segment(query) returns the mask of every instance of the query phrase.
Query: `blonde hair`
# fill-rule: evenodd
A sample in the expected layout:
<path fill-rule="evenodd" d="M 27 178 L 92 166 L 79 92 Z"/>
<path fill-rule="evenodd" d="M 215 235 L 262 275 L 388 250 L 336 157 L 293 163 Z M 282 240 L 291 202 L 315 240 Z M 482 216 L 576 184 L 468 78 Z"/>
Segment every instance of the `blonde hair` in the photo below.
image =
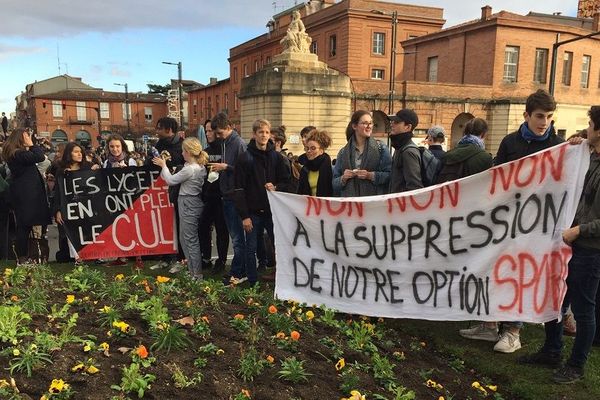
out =
<path fill-rule="evenodd" d="M 194 137 L 188 137 L 183 141 L 182 145 L 182 149 L 186 151 L 195 159 L 197 163 L 201 165 L 205 165 L 208 161 L 208 155 L 204 150 L 203 152 L 202 146 L 198 138 Z"/>
<path fill-rule="evenodd" d="M 255 120 L 252 126 L 253 133 L 255 133 L 263 126 L 267 126 L 270 131 L 271 129 L 271 124 L 268 120 L 264 119 L 259 119 Z"/>

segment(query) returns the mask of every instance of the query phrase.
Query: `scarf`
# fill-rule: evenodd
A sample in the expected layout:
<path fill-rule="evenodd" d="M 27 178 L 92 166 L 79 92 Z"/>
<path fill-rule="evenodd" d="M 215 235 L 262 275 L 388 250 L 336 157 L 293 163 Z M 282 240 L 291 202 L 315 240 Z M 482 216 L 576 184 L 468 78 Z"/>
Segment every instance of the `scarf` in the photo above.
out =
<path fill-rule="evenodd" d="M 399 133 L 401 134 L 394 135 L 390 135 L 390 140 L 391 144 L 394 149 L 398 150 L 402 148 L 407 145 L 412 138 L 413 136 L 413 132 L 411 131 L 412 132 Z"/>
<path fill-rule="evenodd" d="M 318 171 L 321 167 L 322 163 L 328 159 L 330 157 L 326 157 L 326 153 L 324 153 L 312 160 L 307 160 L 305 164 L 306 168 L 311 171 Z"/>
<path fill-rule="evenodd" d="M 525 122 L 520 126 L 519 131 L 523 139 L 529 142 L 534 141 L 539 141 L 537 142 L 545 141 L 550 135 L 553 130 L 553 121 L 543 135 L 539 136 L 532 132 L 529 128 L 526 122 Z"/>
<path fill-rule="evenodd" d="M 109 153 L 108 158 L 108 163 L 111 167 L 116 168 L 122 166 L 124 161 L 127 156 L 126 152 L 122 152 L 119 156 L 115 156 L 111 153 Z M 127 166 L 127 163 L 125 163 L 125 166 Z"/>
<path fill-rule="evenodd" d="M 466 134 L 468 135 L 463 136 L 458 143 L 458 145 L 468 144 L 471 145 L 475 145 L 481 148 L 481 149 L 485 149 L 485 144 L 483 140 L 479 137 L 474 135 Z"/>

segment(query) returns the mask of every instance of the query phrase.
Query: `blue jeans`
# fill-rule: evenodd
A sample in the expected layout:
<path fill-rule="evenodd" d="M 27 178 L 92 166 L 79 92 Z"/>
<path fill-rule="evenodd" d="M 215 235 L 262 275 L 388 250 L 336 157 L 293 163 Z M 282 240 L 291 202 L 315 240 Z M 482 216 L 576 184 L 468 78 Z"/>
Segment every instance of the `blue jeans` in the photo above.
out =
<path fill-rule="evenodd" d="M 256 259 L 257 243 L 258 233 L 267 229 L 267 232 L 273 232 L 273 225 L 271 213 L 262 213 L 260 214 L 252 214 L 250 217 L 252 221 L 253 229 L 249 232 L 246 233 L 246 255 L 245 259 L 247 276 L 250 283 L 255 283 L 258 279 L 257 274 Z"/>
<path fill-rule="evenodd" d="M 574 367 L 583 368 L 590 352 L 596 329 L 595 312 L 595 301 L 600 279 L 600 251 L 575 246 L 573 248 L 573 254 L 568 266 L 567 291 L 562 309 L 563 313 L 570 303 L 576 322 L 576 335 L 571 355 L 566 363 Z M 563 332 L 563 323 L 556 320 L 545 324 L 546 338 L 542 351 L 547 353 L 560 354 L 563 346 L 562 336 Z"/>
<path fill-rule="evenodd" d="M 223 211 L 228 231 L 231 238 L 234 254 L 231 264 L 231 275 L 237 278 L 242 278 L 245 274 L 245 262 L 244 258 L 246 253 L 246 241 L 241 219 L 238 213 L 233 200 L 223 198 Z"/>

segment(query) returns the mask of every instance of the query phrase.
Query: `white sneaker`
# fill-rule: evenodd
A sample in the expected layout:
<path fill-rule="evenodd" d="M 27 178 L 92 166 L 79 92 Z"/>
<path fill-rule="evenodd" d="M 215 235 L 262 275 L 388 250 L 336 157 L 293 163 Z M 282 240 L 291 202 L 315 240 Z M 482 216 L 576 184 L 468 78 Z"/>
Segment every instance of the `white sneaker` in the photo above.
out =
<path fill-rule="evenodd" d="M 173 262 L 170 266 L 169 273 L 174 274 L 178 273 L 179 272 L 185 268 L 185 267 L 182 263 L 178 262 Z"/>
<path fill-rule="evenodd" d="M 150 270 L 155 270 L 167 268 L 170 265 L 165 261 L 161 261 L 149 267 Z"/>
<path fill-rule="evenodd" d="M 521 348 L 520 335 L 512 333 L 508 331 L 504 331 L 499 340 L 494 347 L 494 351 L 505 353 L 512 353 Z"/>
<path fill-rule="evenodd" d="M 468 339 L 477 340 L 481 340 L 493 342 L 497 342 L 499 340 L 498 331 L 497 327 L 489 328 L 483 323 L 482 323 L 472 328 L 459 330 L 459 334 L 463 337 Z"/>

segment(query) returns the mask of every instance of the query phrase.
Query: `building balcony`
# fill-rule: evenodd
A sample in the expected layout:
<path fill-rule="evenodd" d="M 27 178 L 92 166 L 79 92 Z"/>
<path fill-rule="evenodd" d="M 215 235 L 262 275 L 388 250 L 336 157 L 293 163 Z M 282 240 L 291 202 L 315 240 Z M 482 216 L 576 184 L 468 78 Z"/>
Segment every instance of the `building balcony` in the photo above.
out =
<path fill-rule="evenodd" d="M 68 124 L 71 125 L 93 125 L 97 122 L 96 121 L 88 118 L 84 119 L 83 120 L 76 117 L 69 117 Z"/>

